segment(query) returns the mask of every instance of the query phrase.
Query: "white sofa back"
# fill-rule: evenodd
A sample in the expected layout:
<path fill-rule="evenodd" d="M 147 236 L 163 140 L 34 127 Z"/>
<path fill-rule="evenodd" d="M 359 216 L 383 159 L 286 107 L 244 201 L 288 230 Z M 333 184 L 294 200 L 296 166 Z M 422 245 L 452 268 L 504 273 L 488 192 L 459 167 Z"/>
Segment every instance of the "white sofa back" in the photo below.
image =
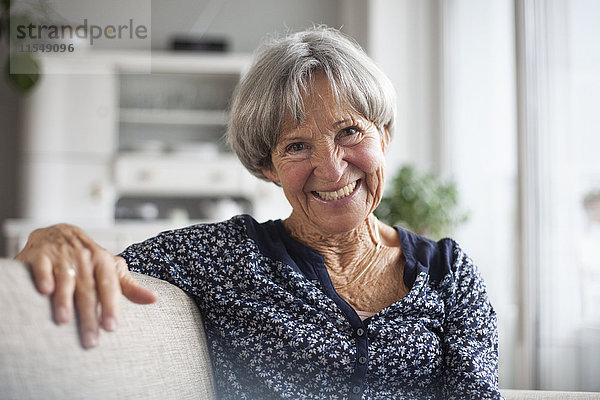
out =
<path fill-rule="evenodd" d="M 123 298 L 118 331 L 111 333 L 101 331 L 99 348 L 85 350 L 80 346 L 76 322 L 58 326 L 52 321 L 49 299 L 36 291 L 28 269 L 22 263 L 0 259 L 0 399 L 174 399 L 215 399 L 212 372 L 201 317 L 193 300 L 177 287 L 153 278 L 136 274 L 136 279 L 159 294 L 157 303 L 147 306 L 136 305 Z"/>

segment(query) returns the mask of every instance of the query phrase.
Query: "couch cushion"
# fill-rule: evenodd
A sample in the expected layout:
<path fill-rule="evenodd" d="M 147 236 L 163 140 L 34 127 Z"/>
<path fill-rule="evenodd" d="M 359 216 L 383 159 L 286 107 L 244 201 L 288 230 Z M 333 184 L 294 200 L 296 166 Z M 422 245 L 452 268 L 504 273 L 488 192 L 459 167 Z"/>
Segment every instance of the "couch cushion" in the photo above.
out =
<path fill-rule="evenodd" d="M 600 393 L 573 392 L 549 391 L 514 390 L 501 390 L 502 393 L 506 400 L 600 400 Z"/>
<path fill-rule="evenodd" d="M 52 322 L 49 299 L 41 295 L 35 290 L 28 268 L 16 261 L 0 260 L 0 356 L 0 399 L 103 399 L 112 398 L 135 399 L 214 399 L 214 388 L 209 357 L 201 318 L 195 303 L 177 287 L 150 277 L 135 274 L 136 279 L 159 294 L 158 303 L 145 306 L 136 305 L 123 298 L 119 330 L 113 333 L 101 332 L 99 348 L 84 350 L 80 344 L 75 322 L 60 326 Z"/>

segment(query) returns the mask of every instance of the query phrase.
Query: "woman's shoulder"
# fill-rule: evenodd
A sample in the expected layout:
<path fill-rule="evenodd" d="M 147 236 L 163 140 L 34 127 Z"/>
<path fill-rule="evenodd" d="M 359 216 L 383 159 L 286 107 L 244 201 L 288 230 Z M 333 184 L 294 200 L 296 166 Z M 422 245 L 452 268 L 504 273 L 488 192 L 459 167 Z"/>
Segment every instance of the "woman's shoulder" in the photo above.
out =
<path fill-rule="evenodd" d="M 458 243 L 453 238 L 444 238 L 437 241 L 412 233 L 401 228 L 397 228 L 403 247 L 403 252 L 406 259 L 405 270 L 405 283 L 414 283 L 418 275 L 423 272 L 427 274 L 431 284 L 446 295 L 451 297 L 460 293 L 486 293 L 485 283 L 477 266 Z"/>
<path fill-rule="evenodd" d="M 414 233 L 399 227 L 395 227 L 401 243 L 403 254 L 406 260 L 405 273 L 411 281 L 414 281 L 419 273 L 426 272 L 431 282 L 440 282 L 445 279 L 448 275 L 454 275 L 464 259 L 465 255 L 461 247 L 454 239 L 446 237 L 437 241 Z"/>
<path fill-rule="evenodd" d="M 238 215 L 224 221 L 207 223 L 200 223 L 181 228 L 164 231 L 153 237 L 129 246 L 119 255 L 125 259 L 130 269 L 135 270 L 140 270 L 162 266 L 173 266 L 189 268 L 200 265 L 200 260 L 221 260 L 225 255 L 257 253 L 256 249 L 248 239 L 247 225 L 252 224 L 253 218 L 247 215 Z"/>
<path fill-rule="evenodd" d="M 237 240 L 245 235 L 247 225 L 255 220 L 251 216 L 245 214 L 234 216 L 224 221 L 199 223 L 183 227 L 164 231 L 158 234 L 155 238 L 182 240 L 190 240 L 194 241 L 219 238 L 227 238 L 228 240 Z"/>
<path fill-rule="evenodd" d="M 247 228 L 248 220 L 254 220 L 249 215 L 238 215 L 224 221 L 205 223 L 200 223 L 180 228 L 163 231 L 155 236 L 130 246 L 120 255 L 130 253 L 134 254 L 146 252 L 171 254 L 175 253 L 184 254 L 187 252 L 196 252 L 213 247 L 219 247 L 223 248 L 232 247 L 239 247 L 240 243 L 247 237 Z"/>

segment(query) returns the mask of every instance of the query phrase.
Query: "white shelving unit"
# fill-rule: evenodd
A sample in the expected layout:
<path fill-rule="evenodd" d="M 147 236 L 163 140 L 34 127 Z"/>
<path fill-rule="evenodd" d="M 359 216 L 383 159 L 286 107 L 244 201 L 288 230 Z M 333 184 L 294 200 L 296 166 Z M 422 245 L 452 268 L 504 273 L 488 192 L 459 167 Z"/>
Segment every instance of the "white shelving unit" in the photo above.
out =
<path fill-rule="evenodd" d="M 196 110 L 192 111 L 188 110 L 168 110 L 164 109 L 158 110 L 151 110 L 140 108 L 121 108 L 119 120 L 121 123 L 142 124 L 184 125 L 226 125 L 228 114 L 222 111 Z"/>
<path fill-rule="evenodd" d="M 289 209 L 280 188 L 251 176 L 227 148 L 223 138 L 229 116 L 228 109 L 231 93 L 251 61 L 247 55 L 114 52 L 90 52 L 67 57 L 47 55 L 40 60 L 42 69 L 47 72 L 26 102 L 23 129 L 21 211 L 23 219 L 9 221 L 5 227 L 11 254 L 15 252 L 33 227 L 58 222 L 72 222 L 97 233 L 100 241 L 117 236 L 121 238 L 106 245 L 111 248 L 124 245 L 122 238 L 137 238 L 157 234 L 156 229 L 180 226 L 188 222 L 221 220 L 239 212 L 250 212 L 260 219 L 285 217 Z"/>

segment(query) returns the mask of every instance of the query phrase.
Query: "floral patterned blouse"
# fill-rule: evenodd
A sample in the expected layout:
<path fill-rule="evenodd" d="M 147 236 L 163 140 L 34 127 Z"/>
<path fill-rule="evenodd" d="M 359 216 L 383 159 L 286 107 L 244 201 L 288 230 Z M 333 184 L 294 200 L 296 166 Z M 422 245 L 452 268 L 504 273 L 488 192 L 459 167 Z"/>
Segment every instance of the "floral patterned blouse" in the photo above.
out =
<path fill-rule="evenodd" d="M 484 283 L 476 268 L 455 242 L 449 239 L 434 242 L 396 227 L 405 257 L 404 280 L 410 291 L 406 297 L 364 320 L 334 290 L 321 255 L 291 238 L 280 220 L 260 223 L 244 214 L 220 223 L 198 225 L 166 232 L 126 249 L 122 254 L 131 270 L 144 273 L 173 283 L 193 296 L 203 315 L 219 399 L 502 399 L 497 387 L 497 344 L 496 315 L 487 297 Z"/>

